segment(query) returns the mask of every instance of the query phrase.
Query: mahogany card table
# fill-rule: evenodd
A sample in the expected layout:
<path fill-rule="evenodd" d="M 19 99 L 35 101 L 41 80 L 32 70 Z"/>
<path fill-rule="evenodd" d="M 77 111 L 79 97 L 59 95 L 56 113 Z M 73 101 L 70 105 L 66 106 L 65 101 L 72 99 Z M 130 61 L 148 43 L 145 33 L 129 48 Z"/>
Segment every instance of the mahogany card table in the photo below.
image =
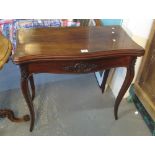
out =
<path fill-rule="evenodd" d="M 137 57 L 144 55 L 144 49 L 133 41 L 123 29 L 119 26 L 110 26 L 106 27 L 102 26 L 97 26 L 95 27 L 76 27 L 46 28 L 24 29 L 20 29 L 17 34 L 17 47 L 15 53 L 12 58 L 14 63 L 20 66 L 21 76 L 21 88 L 30 112 L 31 123 L 30 124 L 30 131 L 32 131 L 34 127 L 35 119 L 35 113 L 33 104 L 33 100 L 35 96 L 35 86 L 33 76 L 33 74 L 46 73 L 69 74 L 77 74 L 95 72 L 106 70 L 104 71 L 108 73 L 109 69 L 119 67 L 126 67 L 127 71 L 125 79 L 118 95 L 115 102 L 114 107 L 114 114 L 116 121 L 118 118 L 118 108 L 121 101 L 126 91 L 129 87 L 133 79 L 134 75 L 134 68 Z M 107 81 L 103 80 L 103 84 L 101 88 L 103 93 L 104 86 Z M 29 89 L 29 81 L 31 86 Z"/>

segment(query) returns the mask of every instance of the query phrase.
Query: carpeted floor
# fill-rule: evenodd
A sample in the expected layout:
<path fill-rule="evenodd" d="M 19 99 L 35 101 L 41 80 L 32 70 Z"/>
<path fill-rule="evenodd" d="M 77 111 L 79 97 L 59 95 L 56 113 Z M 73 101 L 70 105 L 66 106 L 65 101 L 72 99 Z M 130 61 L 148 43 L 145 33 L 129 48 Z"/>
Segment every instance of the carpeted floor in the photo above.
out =
<path fill-rule="evenodd" d="M 106 93 L 102 94 L 97 84 L 94 74 L 89 74 L 85 75 L 82 75 L 79 77 L 67 80 L 60 81 L 48 83 L 36 87 L 36 97 L 34 103 L 36 114 L 36 118 L 35 127 L 33 132 L 29 132 L 29 122 L 25 123 L 13 123 L 6 119 L 0 119 L 0 135 L 19 135 L 23 136 L 28 135 L 37 135 L 44 136 L 42 135 L 57 136 L 101 136 L 120 135 L 127 136 L 131 135 L 144 136 L 151 135 L 151 134 L 140 114 L 136 115 L 135 114 L 136 109 L 133 103 L 127 103 L 126 100 L 123 100 L 120 106 L 119 113 L 119 118 L 116 122 L 113 115 L 114 97 L 110 89 Z M 29 112 L 25 101 L 20 90 L 19 89 L 15 89 L 0 93 L 0 108 L 9 108 L 13 109 L 16 115 L 20 116 Z"/>

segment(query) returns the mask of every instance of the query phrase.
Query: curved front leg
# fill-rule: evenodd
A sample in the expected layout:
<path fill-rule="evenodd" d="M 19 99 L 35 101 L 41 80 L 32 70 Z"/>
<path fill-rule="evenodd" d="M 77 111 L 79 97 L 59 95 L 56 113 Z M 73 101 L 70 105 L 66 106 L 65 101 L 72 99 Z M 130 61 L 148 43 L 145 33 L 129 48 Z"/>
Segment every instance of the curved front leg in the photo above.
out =
<path fill-rule="evenodd" d="M 115 120 L 119 119 L 118 118 L 118 108 L 121 101 L 125 93 L 129 87 L 133 79 L 134 75 L 134 66 L 136 59 L 134 59 L 132 63 L 131 62 L 130 66 L 127 67 L 127 71 L 125 79 L 123 84 L 116 99 L 114 107 L 114 112 Z"/>
<path fill-rule="evenodd" d="M 35 96 L 35 87 L 33 75 L 32 74 L 29 78 L 31 88 L 32 92 L 31 90 L 32 94 L 32 102 L 34 100 Z"/>
<path fill-rule="evenodd" d="M 31 96 L 29 89 L 29 87 L 28 83 L 29 77 L 28 77 L 29 75 L 27 71 L 24 67 L 21 67 L 21 86 L 22 92 L 28 106 L 30 113 L 31 118 L 30 131 L 32 131 L 34 127 L 35 115 L 33 104 Z"/>

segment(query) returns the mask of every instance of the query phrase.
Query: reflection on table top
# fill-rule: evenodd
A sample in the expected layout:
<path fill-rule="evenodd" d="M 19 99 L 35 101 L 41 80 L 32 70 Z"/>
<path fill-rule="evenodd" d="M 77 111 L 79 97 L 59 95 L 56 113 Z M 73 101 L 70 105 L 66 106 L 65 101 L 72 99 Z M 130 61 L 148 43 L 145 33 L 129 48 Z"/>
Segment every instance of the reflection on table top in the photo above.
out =
<path fill-rule="evenodd" d="M 100 56 L 107 57 L 114 54 L 119 55 L 131 55 L 140 56 L 144 54 L 144 49 L 133 41 L 127 34 L 120 26 L 114 26 L 102 27 L 98 26 L 96 27 L 74 27 L 68 28 L 70 27 L 62 28 L 47 28 L 25 29 L 19 29 L 17 37 L 17 48 L 15 53 L 13 57 L 14 62 L 37 59 L 44 59 L 48 58 L 55 59 L 62 59 L 69 58 L 71 59 L 76 57 L 80 58 L 89 57 L 96 57 Z"/>

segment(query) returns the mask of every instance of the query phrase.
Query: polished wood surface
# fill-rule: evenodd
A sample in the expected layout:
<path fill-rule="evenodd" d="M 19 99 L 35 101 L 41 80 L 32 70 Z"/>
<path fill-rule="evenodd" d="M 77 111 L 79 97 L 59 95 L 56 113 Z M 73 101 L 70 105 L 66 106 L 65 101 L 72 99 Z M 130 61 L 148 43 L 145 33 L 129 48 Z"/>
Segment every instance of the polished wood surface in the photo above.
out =
<path fill-rule="evenodd" d="M 67 28 L 55 28 L 23 30 L 19 30 L 17 38 L 18 38 L 17 49 L 15 53 L 12 58 L 14 63 L 20 65 L 21 75 L 21 88 L 29 109 L 31 117 L 30 131 L 32 131 L 34 127 L 35 117 L 35 113 L 33 104 L 33 100 L 35 95 L 35 91 L 34 82 L 32 78 L 33 74 L 42 73 L 49 73 L 72 74 L 87 73 L 101 71 L 106 70 L 108 75 L 108 70 L 111 68 L 122 67 L 126 67 L 127 71 L 126 78 L 116 99 L 114 109 L 114 113 L 115 119 L 118 119 L 118 108 L 123 96 L 130 85 L 132 80 L 134 76 L 134 67 L 136 60 L 137 56 L 142 56 L 144 53 L 144 49 L 135 43 L 126 33 L 120 26 L 104 27 L 96 26 L 98 27 L 89 27 Z M 31 86 L 29 89 L 29 81 Z M 104 87 L 103 85 L 102 91 L 104 91 Z"/>
<path fill-rule="evenodd" d="M 5 64 L 8 60 L 10 55 L 11 55 L 12 47 L 11 42 L 6 38 L 2 35 L 0 33 L 0 69 L 2 69 Z M 26 115 L 20 118 L 15 117 L 14 112 L 12 110 L 8 109 L 0 109 L 0 118 L 4 118 L 7 117 L 10 121 L 15 122 L 22 122 L 29 121 L 30 119 L 29 115 Z"/>
<path fill-rule="evenodd" d="M 105 69 L 103 80 L 100 87 L 102 91 L 102 93 L 104 93 L 107 80 L 110 70 L 111 69 L 107 69 L 106 71 Z"/>
<path fill-rule="evenodd" d="M 74 28 L 76 27 L 70 28 L 49 28 L 25 29 L 19 29 L 17 38 L 18 43 L 17 49 L 13 58 L 15 63 L 18 64 L 23 63 L 27 61 L 49 60 L 53 59 L 60 60 L 87 59 L 93 58 L 108 57 L 114 55 L 122 56 L 127 55 L 140 56 L 144 53 L 143 49 L 132 40 L 120 26 L 113 27 L 82 27 Z M 89 52 L 83 53 L 80 51 L 85 49 Z"/>

